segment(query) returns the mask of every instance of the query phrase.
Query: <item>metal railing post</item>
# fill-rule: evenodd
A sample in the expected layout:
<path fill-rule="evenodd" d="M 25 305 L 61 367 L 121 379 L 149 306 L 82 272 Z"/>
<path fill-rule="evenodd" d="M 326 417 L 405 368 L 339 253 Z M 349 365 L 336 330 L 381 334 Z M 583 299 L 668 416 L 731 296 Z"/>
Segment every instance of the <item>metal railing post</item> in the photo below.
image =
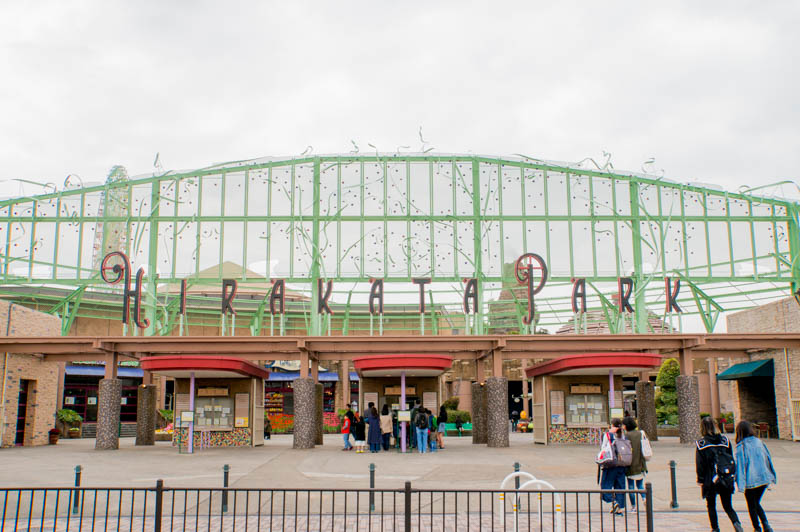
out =
<path fill-rule="evenodd" d="M 654 532 L 653 497 L 652 483 L 648 482 L 645 483 L 646 497 L 646 520 L 647 532 Z"/>
<path fill-rule="evenodd" d="M 520 480 L 518 475 L 516 478 L 515 476 L 515 489 L 519 491 L 520 484 Z M 513 466 L 514 468 L 514 472 L 517 473 L 520 471 L 520 466 L 519 462 L 515 462 Z"/>
<path fill-rule="evenodd" d="M 669 507 L 676 510 L 679 506 L 677 499 L 676 471 L 676 466 L 677 464 L 675 460 L 671 460 L 669 463 L 670 470 L 671 490 L 671 495 L 672 499 Z"/>
<path fill-rule="evenodd" d="M 411 532 L 411 484 L 410 480 L 405 482 L 404 499 L 404 512 L 405 516 L 404 521 L 404 530 L 407 532 Z"/>
<path fill-rule="evenodd" d="M 163 479 L 158 479 L 156 484 L 155 493 L 155 502 L 154 525 L 153 532 L 161 532 L 162 524 L 163 502 Z"/>
<path fill-rule="evenodd" d="M 375 482 L 375 464 L 370 462 L 369 467 L 369 486 L 371 490 L 369 495 L 370 511 L 375 511 L 374 500 L 374 494 Z"/>
<path fill-rule="evenodd" d="M 223 467 L 223 488 L 228 488 L 229 484 L 229 475 L 230 467 L 227 463 Z M 223 490 L 222 497 L 222 512 L 224 513 L 228 511 L 228 494 L 227 490 Z"/>
<path fill-rule="evenodd" d="M 80 500 L 80 494 L 79 490 L 74 490 L 74 496 L 72 508 L 72 513 L 74 514 L 78 513 Z M 82 468 L 79 464 L 74 468 L 75 474 L 75 481 L 74 483 L 75 487 L 80 487 L 81 483 L 81 476 Z"/>

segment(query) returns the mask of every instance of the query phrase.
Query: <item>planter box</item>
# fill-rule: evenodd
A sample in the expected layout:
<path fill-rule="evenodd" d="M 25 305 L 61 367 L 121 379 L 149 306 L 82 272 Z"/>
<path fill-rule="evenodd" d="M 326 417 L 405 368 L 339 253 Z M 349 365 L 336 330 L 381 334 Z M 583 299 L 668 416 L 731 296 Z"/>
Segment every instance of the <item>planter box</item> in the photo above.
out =
<path fill-rule="evenodd" d="M 68 433 L 68 437 L 71 439 L 76 439 L 81 437 L 81 431 L 79 430 L 69 430 Z"/>
<path fill-rule="evenodd" d="M 172 441 L 173 437 L 173 434 L 165 433 L 155 433 L 155 441 Z"/>
<path fill-rule="evenodd" d="M 676 426 L 657 426 L 657 433 L 659 437 L 679 437 L 680 435 L 679 428 Z"/>

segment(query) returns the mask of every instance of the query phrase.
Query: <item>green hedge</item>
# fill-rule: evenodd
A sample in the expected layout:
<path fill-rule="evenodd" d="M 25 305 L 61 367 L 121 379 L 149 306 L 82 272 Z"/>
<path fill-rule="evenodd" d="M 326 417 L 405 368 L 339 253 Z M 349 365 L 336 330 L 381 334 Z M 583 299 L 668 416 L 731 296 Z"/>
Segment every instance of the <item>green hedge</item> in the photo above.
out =
<path fill-rule="evenodd" d="M 447 410 L 447 417 L 448 415 L 447 423 L 456 423 L 456 421 L 460 419 L 462 423 L 467 423 L 471 422 L 471 418 L 470 413 L 466 411 L 456 410 Z"/>

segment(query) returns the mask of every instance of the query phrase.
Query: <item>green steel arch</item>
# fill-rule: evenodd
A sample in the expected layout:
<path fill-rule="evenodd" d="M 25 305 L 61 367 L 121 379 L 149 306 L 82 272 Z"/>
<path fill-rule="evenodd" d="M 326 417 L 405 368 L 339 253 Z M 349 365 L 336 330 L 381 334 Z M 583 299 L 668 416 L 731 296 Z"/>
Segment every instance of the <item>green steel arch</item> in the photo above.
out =
<path fill-rule="evenodd" d="M 719 312 L 745 308 L 795 292 L 800 285 L 798 204 L 790 200 L 678 183 L 654 176 L 554 163 L 520 156 L 503 158 L 453 154 L 343 154 L 237 161 L 194 170 L 129 178 L 123 168 L 115 166 L 105 183 L 0 201 L 0 268 L 2 296 L 64 316 L 66 332 L 75 316 L 118 315 L 118 289 L 105 285 L 98 274 L 100 261 L 108 251 L 124 251 L 135 265 L 147 268 L 145 306 L 152 323 L 147 334 L 174 333 L 176 285 L 186 278 L 195 291 L 214 291 L 226 277 L 263 290 L 261 294 L 238 304 L 238 329 L 264 335 L 269 278 L 284 278 L 291 289 L 308 297 L 291 307 L 308 334 L 356 333 L 347 320 L 366 306 L 370 278 L 385 279 L 387 314 L 370 320 L 369 333 L 406 329 L 445 328 L 473 333 L 533 331 L 522 323 L 527 303 L 515 287 L 512 264 L 521 253 L 534 252 L 545 258 L 550 271 L 549 283 L 535 301 L 539 327 L 552 328 L 578 320 L 570 306 L 571 279 L 587 278 L 590 310 L 602 313 L 612 332 L 624 329 L 647 333 L 650 316 L 666 320 L 663 277 L 679 278 L 684 282 L 679 302 L 685 314 L 700 314 L 707 329 L 712 330 Z M 433 318 L 420 318 L 418 326 L 392 318 L 392 304 L 401 314 L 416 304 L 419 295 L 412 278 L 431 277 L 427 293 Z M 609 301 L 619 276 L 633 277 L 635 316 L 626 321 Z M 333 297 L 338 317 L 332 321 L 316 312 L 317 282 L 317 278 L 334 281 Z M 476 316 L 467 318 L 459 308 L 463 278 L 479 278 L 480 300 Z M 80 302 L 93 293 L 94 307 Z M 199 306 L 213 296 L 194 296 Z"/>

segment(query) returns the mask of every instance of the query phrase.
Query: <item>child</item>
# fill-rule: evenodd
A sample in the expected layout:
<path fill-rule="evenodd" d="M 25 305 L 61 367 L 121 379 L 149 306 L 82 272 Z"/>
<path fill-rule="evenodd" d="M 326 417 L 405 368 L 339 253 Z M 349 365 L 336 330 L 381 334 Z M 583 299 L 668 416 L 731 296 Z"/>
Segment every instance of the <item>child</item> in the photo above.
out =
<path fill-rule="evenodd" d="M 354 415 L 355 419 L 353 425 L 355 444 L 356 452 L 361 453 L 366 452 L 366 436 L 365 438 L 366 429 L 365 422 L 362 416 L 357 411 Z"/>

